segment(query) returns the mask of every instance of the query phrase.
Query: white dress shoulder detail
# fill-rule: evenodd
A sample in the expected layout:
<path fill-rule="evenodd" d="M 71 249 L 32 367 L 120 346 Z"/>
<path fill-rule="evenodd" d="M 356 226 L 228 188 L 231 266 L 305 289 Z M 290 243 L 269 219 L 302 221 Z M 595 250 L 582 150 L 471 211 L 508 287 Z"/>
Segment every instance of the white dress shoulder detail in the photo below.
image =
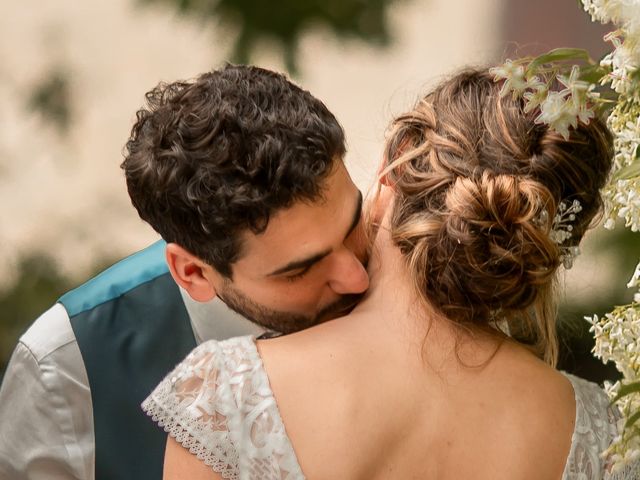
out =
<path fill-rule="evenodd" d="M 297 480 L 305 478 L 288 437 L 253 337 L 245 336 L 222 341 L 209 341 L 200 345 L 163 380 L 143 404 L 143 409 L 175 439 L 224 478 L 231 480 Z M 595 384 L 571 375 L 566 375 L 573 385 L 576 402 L 576 416 L 571 448 L 561 480 L 639 480 L 637 464 L 615 474 L 609 474 L 610 467 L 600 455 L 617 435 L 618 410 L 610 405 L 608 398 L 602 389 Z"/>
<path fill-rule="evenodd" d="M 596 384 L 566 373 L 565 374 L 572 384 L 575 393 L 576 407 L 576 416 L 571 448 L 562 479 L 567 480 L 598 480 L 602 479 L 619 480 L 639 480 L 638 470 L 631 466 L 624 471 L 611 475 L 609 462 L 601 455 L 619 433 L 617 425 L 620 418 L 620 413 L 617 407 L 611 405 L 609 399 L 603 390 Z"/>
<path fill-rule="evenodd" d="M 226 479 L 235 480 L 256 480 L 261 479 L 296 480 L 304 478 L 291 444 L 287 436 L 253 337 L 245 336 L 222 341 L 209 341 L 200 345 L 163 380 L 143 403 L 142 408 L 177 441 Z"/>

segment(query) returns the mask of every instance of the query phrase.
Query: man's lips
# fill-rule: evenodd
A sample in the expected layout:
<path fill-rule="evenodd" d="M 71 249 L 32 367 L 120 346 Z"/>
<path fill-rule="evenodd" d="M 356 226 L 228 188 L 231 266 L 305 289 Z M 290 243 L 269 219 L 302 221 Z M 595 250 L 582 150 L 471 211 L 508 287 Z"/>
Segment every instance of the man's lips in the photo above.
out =
<path fill-rule="evenodd" d="M 355 301 L 339 310 L 335 312 L 335 314 L 336 318 L 348 315 L 358 304 L 360 300 L 355 300 Z"/>

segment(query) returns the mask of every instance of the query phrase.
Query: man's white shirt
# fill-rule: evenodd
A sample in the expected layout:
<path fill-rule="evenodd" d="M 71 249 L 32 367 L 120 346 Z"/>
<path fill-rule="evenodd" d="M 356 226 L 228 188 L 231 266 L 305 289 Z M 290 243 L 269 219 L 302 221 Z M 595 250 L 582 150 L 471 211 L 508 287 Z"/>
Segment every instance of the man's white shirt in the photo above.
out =
<path fill-rule="evenodd" d="M 46 480 L 69 479 L 94 480 L 95 470 L 94 427 L 91 394 L 87 375 L 79 348 L 66 309 L 60 304 L 56 304 L 38 318 L 25 334 L 21 337 L 8 365 L 0 392 L 0 480 Z M 181 291 L 197 344 L 210 339 L 220 340 L 249 334 L 260 335 L 264 330 L 232 311 L 219 299 L 204 303 L 195 302 L 182 289 Z"/>

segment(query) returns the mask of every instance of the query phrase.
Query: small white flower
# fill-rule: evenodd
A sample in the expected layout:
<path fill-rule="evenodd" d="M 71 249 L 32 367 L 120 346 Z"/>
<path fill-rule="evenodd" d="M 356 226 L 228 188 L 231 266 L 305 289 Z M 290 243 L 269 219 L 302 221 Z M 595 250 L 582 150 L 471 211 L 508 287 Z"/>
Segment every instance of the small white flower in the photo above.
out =
<path fill-rule="evenodd" d="M 580 122 L 587 124 L 590 120 L 591 119 L 595 117 L 595 112 L 590 108 L 585 105 L 583 106 L 582 106 L 578 109 L 577 116 Z"/>
<path fill-rule="evenodd" d="M 636 160 L 636 153 L 640 144 L 640 104 L 635 97 L 621 97 L 607 120 L 607 124 L 614 135 L 614 171 L 631 164 Z"/>
<path fill-rule="evenodd" d="M 504 96 L 511 91 L 515 97 L 521 94 L 526 90 L 528 83 L 525 77 L 525 70 L 523 66 L 508 59 L 502 66 L 491 68 L 490 71 L 496 81 L 505 80 L 499 95 Z"/>
<path fill-rule="evenodd" d="M 625 220 L 625 226 L 629 228 L 634 232 L 640 231 L 640 176 L 633 179 L 622 179 L 610 185 L 602 192 L 605 199 L 607 219 L 614 216 Z"/>
<path fill-rule="evenodd" d="M 617 202 L 621 205 L 618 211 L 618 216 L 625 219 L 625 226 L 629 227 L 634 232 L 640 231 L 640 192 L 632 188 L 625 191 L 619 191 L 616 197 Z M 631 182 L 627 182 L 629 185 Z"/>
<path fill-rule="evenodd" d="M 529 112 L 537 107 L 546 99 L 548 92 L 548 88 L 547 84 L 540 81 L 536 75 L 527 81 L 527 91 L 522 95 L 525 100 L 524 112 Z"/>
<path fill-rule="evenodd" d="M 611 73 L 602 81 L 610 81 L 613 89 L 621 95 L 633 89 L 632 74 L 638 69 L 638 61 L 640 54 L 638 47 L 638 42 L 624 41 L 621 39 L 622 31 L 616 31 L 605 36 L 606 41 L 611 41 L 614 46 L 614 51 L 605 56 L 600 63 L 603 67 L 611 69 Z"/>
<path fill-rule="evenodd" d="M 577 124 L 578 109 L 576 109 L 574 103 L 567 100 L 566 95 L 560 92 L 551 91 L 540 106 L 541 114 L 535 119 L 536 123 L 543 123 L 548 125 L 563 136 L 567 141 L 569 138 L 569 127 L 575 128 Z"/>
<path fill-rule="evenodd" d="M 629 282 L 627 283 L 627 287 L 630 288 L 636 287 L 640 287 L 640 264 L 639 262 Z"/>
<path fill-rule="evenodd" d="M 612 17 L 611 18 L 613 8 L 608 1 L 604 0 L 582 0 L 584 10 L 591 15 L 592 21 L 596 22 L 607 23 L 611 21 Z"/>
<path fill-rule="evenodd" d="M 594 89 L 595 85 L 585 81 L 580 80 L 580 69 L 577 65 L 573 65 L 569 76 L 562 75 L 558 75 L 557 78 L 560 83 L 565 86 L 567 93 L 575 100 L 580 100 L 587 95 L 586 93 Z"/>

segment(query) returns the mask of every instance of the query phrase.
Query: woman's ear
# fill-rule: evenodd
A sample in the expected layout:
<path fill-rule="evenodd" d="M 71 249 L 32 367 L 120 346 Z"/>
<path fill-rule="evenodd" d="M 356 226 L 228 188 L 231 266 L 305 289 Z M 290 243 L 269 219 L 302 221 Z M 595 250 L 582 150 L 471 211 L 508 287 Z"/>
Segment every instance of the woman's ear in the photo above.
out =
<path fill-rule="evenodd" d="M 199 302 L 206 302 L 212 300 L 216 295 L 216 289 L 209 279 L 213 276 L 204 274 L 208 270 L 214 271 L 213 268 L 179 245 L 175 243 L 168 243 L 166 247 L 166 260 L 171 274 L 175 282 L 187 292 L 191 298 Z"/>
<path fill-rule="evenodd" d="M 371 199 L 368 206 L 371 221 L 375 224 L 380 225 L 393 199 L 394 193 L 394 187 L 389 176 L 388 172 L 384 171 L 387 169 L 388 165 L 386 158 L 383 158 L 378 167 L 376 174 L 377 184 L 374 188 L 378 189 Z"/>
<path fill-rule="evenodd" d="M 369 206 L 370 212 L 369 211 L 371 221 L 376 225 L 381 225 L 384 217 L 393 202 L 394 194 L 394 188 L 387 186 L 381 182 L 375 195 L 372 199 Z"/>

